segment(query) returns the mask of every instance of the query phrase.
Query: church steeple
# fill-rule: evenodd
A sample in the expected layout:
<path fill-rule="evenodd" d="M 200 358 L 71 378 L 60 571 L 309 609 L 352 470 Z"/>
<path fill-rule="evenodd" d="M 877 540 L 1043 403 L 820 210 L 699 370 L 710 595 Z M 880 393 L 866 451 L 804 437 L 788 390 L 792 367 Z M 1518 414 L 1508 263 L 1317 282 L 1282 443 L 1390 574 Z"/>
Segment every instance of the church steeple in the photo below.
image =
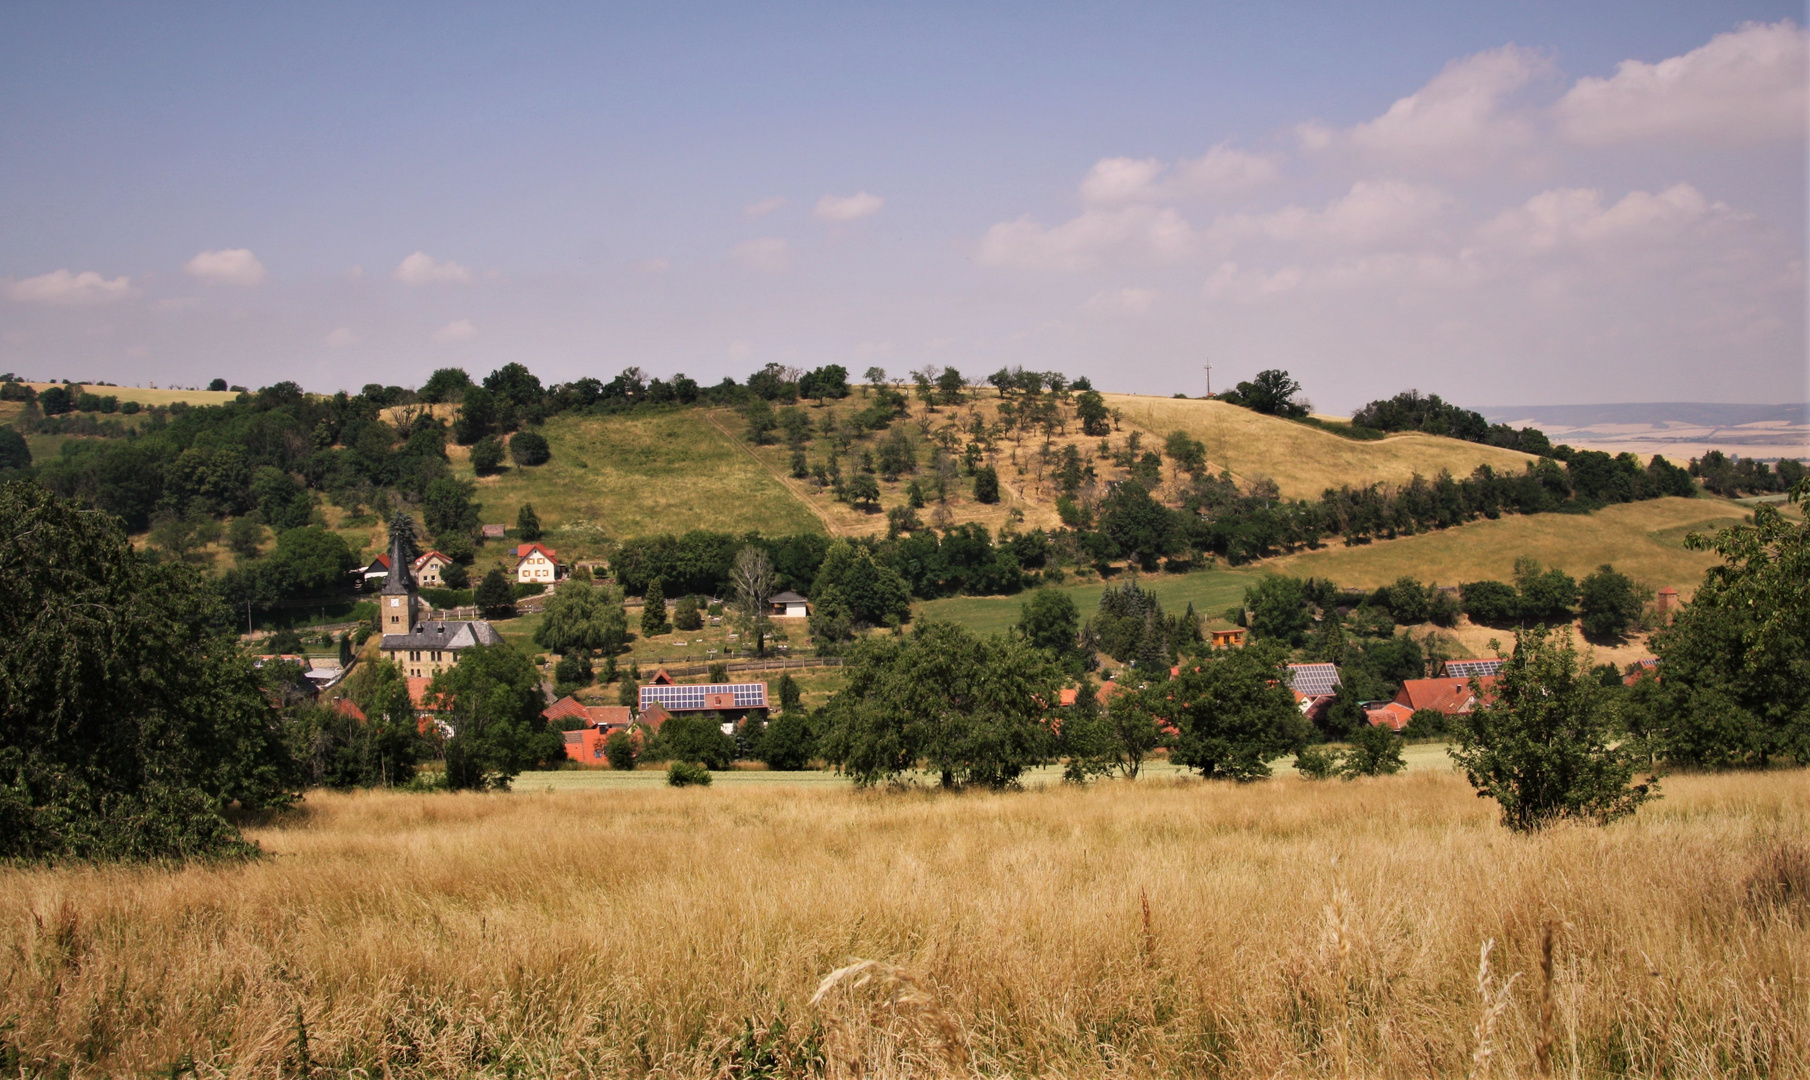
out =
<path fill-rule="evenodd" d="M 411 567 L 414 556 L 412 549 L 412 521 L 399 514 L 399 520 L 393 520 L 390 529 L 389 569 L 379 602 L 382 631 L 385 635 L 407 635 L 413 633 L 417 621 L 418 603 Z"/>

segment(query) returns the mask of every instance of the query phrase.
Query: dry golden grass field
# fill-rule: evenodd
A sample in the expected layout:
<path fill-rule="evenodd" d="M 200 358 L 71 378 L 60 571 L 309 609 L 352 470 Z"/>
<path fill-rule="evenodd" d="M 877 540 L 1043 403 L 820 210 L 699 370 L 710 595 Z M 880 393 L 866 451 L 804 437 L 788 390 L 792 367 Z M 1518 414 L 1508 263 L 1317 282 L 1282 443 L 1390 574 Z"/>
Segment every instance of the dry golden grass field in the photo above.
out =
<path fill-rule="evenodd" d="M 841 785 L 757 784 L 511 795 L 314 794 L 292 819 L 252 831 L 272 856 L 256 864 L 176 869 L 13 869 L 0 872 L 0 1036 L 25 1068 L 73 1076 L 169 1075 L 192 1062 L 197 1076 L 584 1076 L 784 1076 L 821 1064 L 833 1076 L 1533 1077 L 1544 1046 L 1553 1077 L 1799 1077 L 1810 1074 L 1810 790 L 1803 772 L 1669 778 L 1664 799 L 1616 826 L 1515 836 L 1451 773 L 1421 772 L 1354 784 L 1280 779 L 1244 787 L 1171 780 L 993 794 L 857 793 Z M 873 960 L 821 990 L 830 972 Z"/>
<path fill-rule="evenodd" d="M 1703 572 L 1721 561 L 1712 553 L 1685 549 L 1684 540 L 1691 531 L 1707 535 L 1747 519 L 1751 510 L 1726 500 L 1669 497 L 1609 507 L 1587 515 L 1558 514 L 1510 515 L 1445 530 L 1351 547 L 1335 542 L 1322 550 L 1302 553 L 1272 561 L 1265 567 L 1297 576 L 1321 576 L 1351 587 L 1377 587 L 1405 575 L 1447 584 L 1486 579 L 1512 580 L 1514 560 L 1525 554 L 1581 578 L 1606 562 L 1653 588 L 1671 585 L 1688 599 L 1702 579 Z"/>
<path fill-rule="evenodd" d="M 167 405 L 177 402 L 184 402 L 194 405 L 219 405 L 234 400 L 237 396 L 235 392 L 178 389 L 113 386 L 86 384 L 81 388 L 99 396 L 115 396 L 121 401 L 136 401 L 148 406 Z M 40 392 L 54 384 L 48 383 L 29 383 L 33 389 Z"/>

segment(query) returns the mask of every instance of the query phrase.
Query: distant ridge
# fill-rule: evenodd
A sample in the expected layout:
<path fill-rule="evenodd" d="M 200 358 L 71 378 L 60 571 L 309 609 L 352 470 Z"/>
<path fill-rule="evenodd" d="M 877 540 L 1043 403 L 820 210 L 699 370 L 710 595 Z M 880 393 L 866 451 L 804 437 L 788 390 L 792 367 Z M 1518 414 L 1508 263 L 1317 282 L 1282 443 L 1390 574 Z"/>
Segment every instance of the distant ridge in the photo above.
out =
<path fill-rule="evenodd" d="M 1495 406 L 1478 410 L 1491 423 L 1528 422 L 1549 424 L 1562 427 L 1582 427 L 1605 424 L 1653 424 L 1676 423 L 1695 426 L 1726 427 L 1758 423 L 1810 424 L 1810 403 L 1784 404 L 1724 404 L 1679 402 L 1675 403 L 1631 403 L 1559 405 Z"/>

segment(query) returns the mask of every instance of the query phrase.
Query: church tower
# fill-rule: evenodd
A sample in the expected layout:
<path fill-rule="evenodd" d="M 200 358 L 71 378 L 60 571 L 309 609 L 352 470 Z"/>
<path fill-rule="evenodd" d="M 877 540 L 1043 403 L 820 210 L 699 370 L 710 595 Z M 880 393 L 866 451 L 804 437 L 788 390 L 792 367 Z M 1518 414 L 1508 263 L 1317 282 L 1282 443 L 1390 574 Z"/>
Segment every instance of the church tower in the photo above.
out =
<path fill-rule="evenodd" d="M 412 553 L 406 549 L 401 535 L 393 533 L 391 538 L 390 567 L 379 600 L 382 635 L 408 635 L 414 633 L 418 616 L 418 600 L 410 568 Z"/>

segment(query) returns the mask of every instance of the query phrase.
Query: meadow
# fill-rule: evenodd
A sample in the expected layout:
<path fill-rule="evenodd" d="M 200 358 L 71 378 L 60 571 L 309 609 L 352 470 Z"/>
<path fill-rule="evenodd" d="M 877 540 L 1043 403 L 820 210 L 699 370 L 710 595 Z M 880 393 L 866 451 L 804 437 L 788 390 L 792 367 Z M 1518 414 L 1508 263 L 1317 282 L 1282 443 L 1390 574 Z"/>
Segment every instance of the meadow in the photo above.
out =
<path fill-rule="evenodd" d="M 250 830 L 270 856 L 255 863 L 172 868 L 78 867 L 0 870 L 0 1034 L 9 1069 L 100 1075 L 668 1076 L 909 1075 L 1320 1077 L 1788 1077 L 1810 1070 L 1810 785 L 1802 772 L 1669 777 L 1663 799 L 1615 826 L 1510 835 L 1458 776 L 1431 770 L 1350 783 L 1280 779 L 1244 786 L 1162 779 L 1003 793 L 855 792 L 837 783 L 751 783 L 491 795 L 311 794 L 300 811 Z"/>

